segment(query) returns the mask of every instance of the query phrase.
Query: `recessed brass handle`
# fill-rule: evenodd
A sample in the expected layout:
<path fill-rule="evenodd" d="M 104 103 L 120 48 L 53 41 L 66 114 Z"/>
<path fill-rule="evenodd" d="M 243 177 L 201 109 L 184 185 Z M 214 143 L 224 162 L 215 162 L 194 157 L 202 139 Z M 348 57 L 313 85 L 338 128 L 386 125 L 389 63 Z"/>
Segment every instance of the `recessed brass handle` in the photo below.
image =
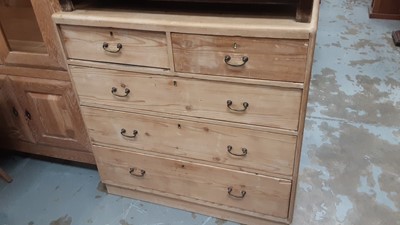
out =
<path fill-rule="evenodd" d="M 117 50 L 112 50 L 108 49 L 109 45 L 109 43 L 105 42 L 103 44 L 103 49 L 108 52 L 111 53 L 118 53 L 120 52 L 122 48 L 122 44 L 120 43 L 118 43 L 116 47 L 117 47 Z"/>
<path fill-rule="evenodd" d="M 19 115 L 19 114 L 15 107 L 12 107 L 12 110 L 15 117 L 18 117 Z"/>
<path fill-rule="evenodd" d="M 121 97 L 127 97 L 129 95 L 130 91 L 130 90 L 129 88 L 125 88 L 125 92 L 124 90 L 125 94 L 123 95 L 117 94 L 117 89 L 116 87 L 112 87 L 111 92 L 114 96 Z"/>
<path fill-rule="evenodd" d="M 146 171 L 141 169 L 135 168 L 130 168 L 129 173 L 134 176 L 141 177 L 143 177 L 145 175 Z M 134 171 L 139 171 L 139 172 L 138 174 Z"/>
<path fill-rule="evenodd" d="M 126 133 L 127 131 L 123 128 L 122 127 L 120 134 L 125 137 L 128 138 L 134 138 L 138 135 L 138 131 L 137 130 L 133 130 L 133 135 L 127 135 Z"/>
<path fill-rule="evenodd" d="M 247 192 L 243 190 L 240 192 L 241 194 L 240 196 L 232 194 L 233 189 L 232 187 L 228 187 L 228 194 L 233 197 L 235 198 L 242 199 L 245 197 L 246 193 Z"/>
<path fill-rule="evenodd" d="M 226 55 L 224 59 L 224 62 L 228 65 L 234 67 L 240 67 L 245 65 L 249 60 L 250 59 L 246 56 L 243 56 L 242 59 L 242 63 L 240 64 L 234 64 L 230 63 L 230 60 L 233 58 L 229 55 Z"/>
<path fill-rule="evenodd" d="M 227 147 L 227 151 L 231 154 L 235 156 L 246 156 L 248 152 L 246 148 L 242 148 L 242 154 L 237 154 L 232 152 L 233 148 L 232 146 L 228 145 Z"/>
<path fill-rule="evenodd" d="M 249 106 L 249 103 L 245 102 L 242 103 L 242 104 L 244 108 L 242 109 L 235 109 L 231 107 L 233 103 L 231 100 L 227 100 L 227 106 L 230 110 L 235 111 L 242 112 L 246 111 Z"/>

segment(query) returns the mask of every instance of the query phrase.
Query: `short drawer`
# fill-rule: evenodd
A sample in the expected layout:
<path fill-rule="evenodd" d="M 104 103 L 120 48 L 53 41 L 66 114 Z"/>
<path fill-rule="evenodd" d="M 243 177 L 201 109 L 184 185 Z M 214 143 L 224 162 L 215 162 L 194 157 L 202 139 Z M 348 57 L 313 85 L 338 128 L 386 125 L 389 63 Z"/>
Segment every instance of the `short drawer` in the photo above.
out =
<path fill-rule="evenodd" d="M 61 29 L 62 37 L 68 58 L 86 60 L 126 64 L 152 67 L 169 68 L 167 48 L 166 34 L 162 32 L 153 32 L 107 28 L 87 27 L 79 26 L 61 25 Z"/>
<path fill-rule="evenodd" d="M 109 106 L 115 109 L 123 108 L 128 109 L 130 108 L 197 117 L 264 126 L 293 130 L 297 130 L 302 89 L 281 88 L 257 85 L 251 85 L 180 78 L 111 70 L 72 66 L 71 73 L 82 104 L 92 104 Z"/>
<path fill-rule="evenodd" d="M 253 174 L 183 161 L 157 157 L 136 153 L 109 149 L 96 146 L 93 149 L 101 178 L 104 183 L 132 189 L 138 188 L 143 188 L 190 198 L 194 200 L 206 201 L 211 203 L 215 203 L 235 209 L 240 209 L 242 213 L 253 212 L 283 218 L 287 218 L 291 186 L 291 182 L 287 180 Z"/>
<path fill-rule="evenodd" d="M 227 165 L 234 166 L 238 169 L 248 171 L 255 171 L 262 174 L 266 172 L 291 176 L 292 175 L 296 141 L 296 136 L 285 135 L 233 127 L 209 124 L 202 122 L 198 122 L 145 115 L 105 110 L 89 107 L 82 107 L 82 111 L 93 143 L 100 145 L 117 146 L 128 150 L 133 148 L 142 150 L 146 152 L 154 152 L 176 156 L 211 162 L 218 165 Z"/>
<path fill-rule="evenodd" d="M 232 37 L 220 36 L 213 36 L 172 33 L 172 40 L 175 70 L 179 72 L 240 77 L 259 79 L 282 81 L 299 82 L 304 82 L 308 44 L 308 40 L 267 39 L 261 38 Z"/>

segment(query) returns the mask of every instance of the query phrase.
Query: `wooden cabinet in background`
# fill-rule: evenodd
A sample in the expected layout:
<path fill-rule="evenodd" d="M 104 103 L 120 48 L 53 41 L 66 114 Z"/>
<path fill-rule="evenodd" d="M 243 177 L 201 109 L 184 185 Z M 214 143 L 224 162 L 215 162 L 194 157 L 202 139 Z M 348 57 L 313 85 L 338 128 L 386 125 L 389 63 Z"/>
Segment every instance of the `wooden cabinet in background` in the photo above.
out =
<path fill-rule="evenodd" d="M 60 43 L 58 39 L 57 34 L 51 19 L 51 15 L 55 12 L 61 10 L 58 1 L 50 0 L 0 0 L 0 58 L 5 65 L 14 66 L 27 66 L 41 68 L 62 69 L 66 68 L 62 52 Z"/>
<path fill-rule="evenodd" d="M 8 77 L 0 74 L 0 139 L 1 143 L 8 142 L 19 140 L 34 143 L 35 141 L 33 136 L 26 121 L 25 114 L 13 93 L 12 88 L 9 83 Z"/>
<path fill-rule="evenodd" d="M 78 150 L 88 151 L 90 144 L 81 116 L 75 116 L 80 114 L 78 104 L 69 82 L 40 79 L 35 78 L 17 77 L 0 75 L 0 131 L 3 143 L 8 138 L 8 143 L 20 140 L 28 142 L 67 148 Z"/>
<path fill-rule="evenodd" d="M 70 82 L 20 77 L 10 77 L 13 86 L 18 99 L 26 114 L 25 116 L 29 126 L 33 132 L 34 136 L 38 143 L 54 146 L 71 148 L 72 149 L 85 150 L 90 148 L 85 126 L 80 115 L 79 106 L 75 96 Z"/>
<path fill-rule="evenodd" d="M 72 86 L 69 75 L 66 69 L 66 65 L 61 45 L 56 28 L 51 18 L 52 14 L 61 10 L 58 0 L 0 0 L 0 118 L 0 149 L 7 149 L 64 159 L 95 164 L 91 149 L 90 142 L 80 111 L 78 101 Z"/>

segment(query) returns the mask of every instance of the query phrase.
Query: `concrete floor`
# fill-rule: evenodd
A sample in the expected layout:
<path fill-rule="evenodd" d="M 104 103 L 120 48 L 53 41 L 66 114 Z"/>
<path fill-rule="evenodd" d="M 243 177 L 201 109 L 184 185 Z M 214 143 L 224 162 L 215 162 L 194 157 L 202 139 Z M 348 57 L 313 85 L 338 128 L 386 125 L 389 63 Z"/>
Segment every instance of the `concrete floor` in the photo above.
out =
<path fill-rule="evenodd" d="M 320 20 L 302 156 L 299 184 L 293 225 L 341 224 L 356 225 L 400 225 L 400 47 L 394 47 L 391 38 L 391 30 L 400 29 L 400 21 L 378 20 L 368 20 L 367 8 L 372 0 L 322 0 Z M 87 224 L 108 225 L 234 225 L 235 223 L 157 205 L 106 194 L 99 182 L 98 172 L 94 169 L 50 162 L 14 155 L 7 158 L 0 163 L 15 179 L 11 185 L 0 181 L 0 225 L 82 225 Z"/>

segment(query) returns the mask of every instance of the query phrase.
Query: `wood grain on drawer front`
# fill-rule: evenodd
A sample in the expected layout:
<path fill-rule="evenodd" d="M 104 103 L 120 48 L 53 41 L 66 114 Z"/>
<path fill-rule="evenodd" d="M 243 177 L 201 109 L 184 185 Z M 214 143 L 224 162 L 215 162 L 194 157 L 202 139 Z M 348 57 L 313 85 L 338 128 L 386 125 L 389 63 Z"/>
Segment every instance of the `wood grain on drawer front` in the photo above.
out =
<path fill-rule="evenodd" d="M 143 74 L 128 72 L 75 66 L 71 66 L 70 70 L 82 104 L 90 103 L 104 105 L 114 109 L 123 108 L 131 108 L 197 117 L 213 119 L 280 128 L 297 130 L 302 90 L 298 89 L 283 88 L 209 81 Z M 227 106 L 227 100 L 232 100 L 232 109 L 243 109 L 243 103 L 247 101 L 249 105 L 245 112 L 237 112 L 230 110 Z M 131 90 L 126 97 L 117 97 L 113 95 L 111 91 L 113 87 L 118 90 L 114 94 L 125 95 L 125 89 Z"/>
<path fill-rule="evenodd" d="M 129 64 L 143 66 L 167 68 L 169 67 L 166 39 L 166 34 L 162 32 L 155 32 L 128 30 L 105 28 L 87 27 L 77 26 L 61 25 L 62 38 L 69 58 L 96 61 L 108 62 L 124 64 Z M 106 50 L 102 48 L 104 43 L 108 43 Z M 120 42 L 122 48 L 118 51 L 117 46 Z M 117 51 L 114 53 L 105 51 Z"/>
<path fill-rule="evenodd" d="M 146 188 L 168 193 L 220 204 L 238 209 L 242 209 L 244 214 L 247 211 L 265 214 L 281 218 L 287 218 L 291 185 L 289 180 L 280 179 L 231 170 L 200 164 L 183 161 L 157 157 L 136 153 L 109 149 L 96 146 L 94 150 L 96 160 L 102 181 L 105 183 L 135 189 L 135 187 Z M 232 188 L 231 194 L 238 196 L 242 195 L 241 190 L 246 192 L 243 198 L 239 198 L 231 197 L 228 193 L 228 187 Z M 134 168 L 133 175 L 129 173 Z"/>
<path fill-rule="evenodd" d="M 82 107 L 82 111 L 91 137 L 94 143 L 100 145 L 118 146 L 127 149 L 135 148 L 141 150 L 207 161 L 215 163 L 236 166 L 244 170 L 249 168 L 262 174 L 266 172 L 286 175 L 291 176 L 293 169 L 294 154 L 296 143 L 296 136 L 285 135 L 239 128 L 166 118 L 137 114 L 98 109 L 91 107 Z M 132 138 L 128 138 L 121 135 L 121 129 L 126 129 L 126 135 L 132 135 L 134 130 L 138 131 L 136 137 Z M 231 146 L 231 153 L 244 156 L 237 156 L 233 155 L 228 152 L 228 146 Z"/>
<path fill-rule="evenodd" d="M 308 40 L 269 39 L 217 36 L 211 36 L 173 33 L 172 36 L 173 52 L 175 68 L 176 72 L 182 72 L 203 74 L 220 75 L 249 78 L 273 80 L 297 82 L 304 82 L 305 76 L 307 50 L 308 48 Z M 232 58 L 225 62 L 226 55 Z M 248 61 L 243 61 L 243 57 L 247 57 Z M 237 66 L 227 65 L 232 64 Z"/>

